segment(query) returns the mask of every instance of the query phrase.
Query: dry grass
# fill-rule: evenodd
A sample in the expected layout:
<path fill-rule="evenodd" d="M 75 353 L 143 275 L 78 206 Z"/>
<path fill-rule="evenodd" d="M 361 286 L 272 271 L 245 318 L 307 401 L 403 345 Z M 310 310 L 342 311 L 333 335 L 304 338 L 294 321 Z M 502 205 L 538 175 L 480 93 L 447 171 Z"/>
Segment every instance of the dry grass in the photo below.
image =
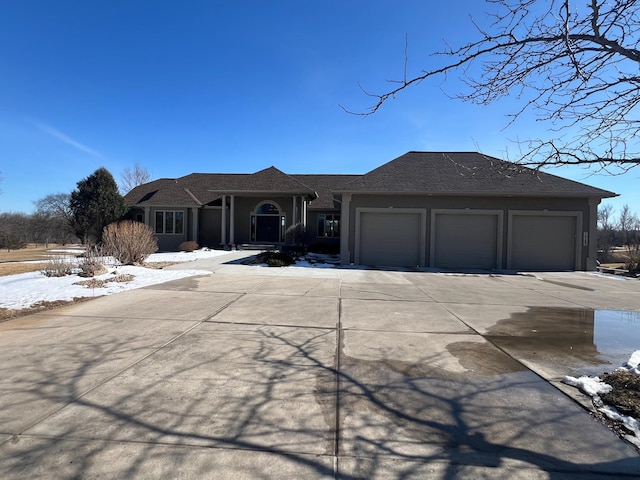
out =
<path fill-rule="evenodd" d="M 23 249 L 9 251 L 5 250 L 0 250 L 0 276 L 5 276 L 36 271 L 42 270 L 46 265 L 47 260 L 56 253 L 50 250 L 63 249 L 69 249 L 71 246 L 54 245 L 50 244 L 48 248 L 41 245 L 38 246 L 31 244 L 27 248 Z M 42 262 L 40 263 L 20 263 L 22 262 Z M 79 253 L 82 251 L 79 248 Z"/>
<path fill-rule="evenodd" d="M 47 259 L 56 254 L 50 250 L 61 249 L 68 249 L 70 246 L 54 245 L 50 244 L 48 248 L 41 245 L 38 246 L 31 244 L 27 248 L 23 249 L 9 251 L 5 250 L 0 250 L 0 276 L 6 276 L 36 271 L 40 271 L 47 266 Z M 0 321 L 3 321 L 54 308 L 84 300 L 85 299 L 76 299 L 71 301 L 41 302 L 30 308 L 17 310 L 12 310 L 0 308 Z M 38 262 L 36 263 L 21 263 L 23 262 Z"/>

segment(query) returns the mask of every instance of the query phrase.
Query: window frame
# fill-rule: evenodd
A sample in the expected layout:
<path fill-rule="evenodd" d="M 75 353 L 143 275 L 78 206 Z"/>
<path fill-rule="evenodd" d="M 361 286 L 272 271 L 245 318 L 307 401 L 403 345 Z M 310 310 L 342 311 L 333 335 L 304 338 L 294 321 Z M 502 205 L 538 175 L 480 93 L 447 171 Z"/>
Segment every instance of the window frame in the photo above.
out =
<path fill-rule="evenodd" d="M 317 229 L 316 234 L 318 238 L 340 238 L 341 224 L 341 218 L 339 213 L 322 213 L 317 215 Z M 327 231 L 327 225 L 329 225 L 329 231 Z M 323 233 L 321 236 L 321 230 Z M 319 226 L 322 225 L 322 228 Z"/>
<path fill-rule="evenodd" d="M 184 235 L 184 222 L 185 212 L 182 210 L 156 210 L 154 217 L 154 233 L 160 235 Z M 159 230 L 158 226 L 159 214 L 161 218 L 161 227 Z M 180 231 L 176 231 L 178 226 L 180 227 Z"/>

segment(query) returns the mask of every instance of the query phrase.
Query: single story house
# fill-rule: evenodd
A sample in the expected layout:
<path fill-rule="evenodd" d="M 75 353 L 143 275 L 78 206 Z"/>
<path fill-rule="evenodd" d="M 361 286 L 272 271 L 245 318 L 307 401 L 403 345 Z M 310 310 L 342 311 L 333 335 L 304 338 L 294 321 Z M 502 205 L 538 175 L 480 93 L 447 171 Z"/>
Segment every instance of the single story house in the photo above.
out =
<path fill-rule="evenodd" d="M 218 248 L 236 245 L 282 245 L 287 227 L 300 223 L 304 224 L 316 243 L 332 244 L 339 250 L 342 264 L 423 267 L 451 269 L 564 270 L 593 270 L 596 266 L 597 207 L 602 199 L 617 196 L 611 192 L 473 152 L 409 152 L 363 175 L 286 174 L 273 166 L 252 174 L 219 174 L 195 173 L 179 178 L 164 178 L 138 186 L 125 196 L 132 217 L 151 226 L 156 233 L 160 250 L 175 250 L 183 241 L 194 240 L 202 246 Z"/>

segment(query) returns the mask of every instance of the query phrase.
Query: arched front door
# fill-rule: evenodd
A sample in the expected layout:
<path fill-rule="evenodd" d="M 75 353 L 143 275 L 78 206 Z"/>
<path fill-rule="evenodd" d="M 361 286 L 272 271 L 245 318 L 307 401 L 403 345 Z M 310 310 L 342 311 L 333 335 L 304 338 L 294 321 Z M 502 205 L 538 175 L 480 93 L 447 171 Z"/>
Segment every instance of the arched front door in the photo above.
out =
<path fill-rule="evenodd" d="M 284 234 L 285 221 L 285 217 L 280 208 L 275 202 L 269 201 L 265 201 L 258 204 L 254 212 L 251 216 L 251 240 L 255 242 L 266 243 L 277 243 L 281 242 Z"/>

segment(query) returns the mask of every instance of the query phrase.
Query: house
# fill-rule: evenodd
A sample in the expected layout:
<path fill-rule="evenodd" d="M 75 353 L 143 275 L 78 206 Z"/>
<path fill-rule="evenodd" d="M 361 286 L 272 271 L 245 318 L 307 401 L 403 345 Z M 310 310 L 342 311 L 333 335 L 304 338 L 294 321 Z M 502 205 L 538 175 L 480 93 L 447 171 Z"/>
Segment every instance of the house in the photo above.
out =
<path fill-rule="evenodd" d="M 125 196 L 133 217 L 151 226 L 157 234 L 160 250 L 175 250 L 182 241 L 195 240 L 202 246 L 217 248 L 245 244 L 283 244 L 287 227 L 299 223 L 304 223 L 316 242 L 339 247 L 342 264 L 404 266 L 449 269 L 580 270 L 593 270 L 596 266 L 596 241 L 597 207 L 602 199 L 617 196 L 611 192 L 473 152 L 409 152 L 363 175 L 313 175 L 287 174 L 273 167 L 250 174 L 214 174 L 196 173 L 174 179 L 161 179 L 137 187 Z"/>

